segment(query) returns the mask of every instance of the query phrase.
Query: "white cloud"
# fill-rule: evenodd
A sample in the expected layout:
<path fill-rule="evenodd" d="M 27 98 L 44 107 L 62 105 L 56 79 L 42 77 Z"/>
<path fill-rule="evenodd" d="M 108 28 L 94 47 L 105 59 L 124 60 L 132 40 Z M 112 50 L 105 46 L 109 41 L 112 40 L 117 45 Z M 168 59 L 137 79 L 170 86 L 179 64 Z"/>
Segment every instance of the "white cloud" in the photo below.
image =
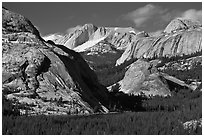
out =
<path fill-rule="evenodd" d="M 167 18 L 164 16 L 163 16 L 167 11 L 168 10 L 161 7 L 151 4 L 149 4 L 145 6 L 137 9 L 133 11 L 128 13 L 128 14 L 124 16 L 125 18 L 126 19 L 131 20 L 135 23 L 136 27 L 139 27 L 144 25 L 144 23 L 153 18 L 157 17 L 161 17 L 165 19 Z"/>
<path fill-rule="evenodd" d="M 181 14 L 181 18 L 194 20 L 197 21 L 201 22 L 202 24 L 202 10 L 201 10 L 190 9 L 186 11 Z"/>
<path fill-rule="evenodd" d="M 202 10 L 190 9 L 185 11 L 177 10 L 176 9 L 172 10 L 155 5 L 151 4 L 149 4 L 147 5 L 139 8 L 131 12 L 130 12 L 123 16 L 124 19 L 132 21 L 138 29 L 144 29 L 148 27 L 151 27 L 157 29 L 164 29 L 164 28 L 172 19 L 177 18 L 183 18 L 187 19 L 196 20 L 201 22 L 202 20 Z"/>

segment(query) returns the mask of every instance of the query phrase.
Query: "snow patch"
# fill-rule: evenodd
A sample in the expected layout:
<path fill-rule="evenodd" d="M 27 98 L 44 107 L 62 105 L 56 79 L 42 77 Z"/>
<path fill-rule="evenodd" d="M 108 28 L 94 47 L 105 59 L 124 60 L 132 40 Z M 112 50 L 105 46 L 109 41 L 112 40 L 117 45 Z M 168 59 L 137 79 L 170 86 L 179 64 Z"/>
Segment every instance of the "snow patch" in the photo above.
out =
<path fill-rule="evenodd" d="M 50 40 L 54 41 L 58 39 L 64 37 L 62 35 L 58 34 L 49 34 L 51 35 L 47 35 L 43 37 L 42 38 L 46 41 Z"/>
<path fill-rule="evenodd" d="M 73 49 L 74 51 L 79 52 L 84 52 L 86 49 L 91 47 L 95 45 L 106 38 L 108 36 L 104 36 L 104 37 L 94 40 L 92 40 L 88 41 L 81 45 Z"/>
<path fill-rule="evenodd" d="M 116 31 L 118 28 L 119 27 L 115 27 L 114 30 Z"/>
<path fill-rule="evenodd" d="M 131 33 L 137 34 L 136 33 L 136 32 L 132 30 L 128 32 Z"/>

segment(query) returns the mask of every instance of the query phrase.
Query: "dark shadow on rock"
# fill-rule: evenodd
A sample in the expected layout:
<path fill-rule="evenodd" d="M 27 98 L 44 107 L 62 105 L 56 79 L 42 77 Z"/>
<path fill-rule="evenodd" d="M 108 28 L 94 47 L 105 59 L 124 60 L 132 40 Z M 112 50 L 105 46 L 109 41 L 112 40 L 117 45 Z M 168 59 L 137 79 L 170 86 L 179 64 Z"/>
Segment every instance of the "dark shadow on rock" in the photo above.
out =
<path fill-rule="evenodd" d="M 71 50 L 66 47 L 62 45 L 57 45 L 55 44 L 53 45 L 61 49 L 66 53 L 69 55 L 67 56 L 59 54 L 58 53 L 53 51 L 60 59 L 63 63 L 67 69 L 67 72 L 68 70 L 70 76 L 72 77 L 75 82 L 79 84 L 82 90 L 78 92 L 80 92 L 82 95 L 80 96 L 94 108 L 96 106 L 102 106 L 98 103 L 100 102 L 103 105 L 107 107 L 109 103 L 109 98 L 107 89 L 103 86 L 98 83 L 97 77 L 93 70 L 91 70 L 86 62 L 79 53 L 75 52 L 76 51 Z"/>
<path fill-rule="evenodd" d="M 41 74 L 48 71 L 50 67 L 51 63 L 50 59 L 46 56 L 45 57 L 42 63 L 41 62 L 41 66 L 38 68 L 37 75 Z"/>

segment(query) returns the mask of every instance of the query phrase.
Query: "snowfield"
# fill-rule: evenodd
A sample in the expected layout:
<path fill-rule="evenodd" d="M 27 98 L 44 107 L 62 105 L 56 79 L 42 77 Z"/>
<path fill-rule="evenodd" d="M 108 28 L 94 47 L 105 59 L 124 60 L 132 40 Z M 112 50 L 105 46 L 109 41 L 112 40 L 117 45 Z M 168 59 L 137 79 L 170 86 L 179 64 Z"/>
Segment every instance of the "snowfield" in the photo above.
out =
<path fill-rule="evenodd" d="M 73 49 L 74 51 L 79 52 L 84 52 L 86 49 L 91 47 L 95 45 L 106 38 L 108 36 L 104 36 L 104 37 L 94 40 L 92 40 L 88 41 L 81 45 Z"/>

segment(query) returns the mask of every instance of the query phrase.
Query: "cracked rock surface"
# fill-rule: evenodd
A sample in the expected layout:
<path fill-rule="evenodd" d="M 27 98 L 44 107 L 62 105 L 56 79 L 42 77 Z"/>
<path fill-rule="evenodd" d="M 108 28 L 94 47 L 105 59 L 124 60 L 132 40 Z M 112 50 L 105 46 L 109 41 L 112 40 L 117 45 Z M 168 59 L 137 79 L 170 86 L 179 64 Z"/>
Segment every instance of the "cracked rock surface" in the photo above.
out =
<path fill-rule="evenodd" d="M 2 25 L 3 23 L 2 32 L 3 32 L 2 39 L 2 78 L 3 90 L 8 88 L 11 92 L 6 94 L 6 97 L 26 106 L 29 106 L 29 110 L 21 109 L 22 114 L 28 113 L 33 115 L 38 114 L 84 114 L 98 112 L 109 112 L 106 107 L 108 100 L 107 89 L 98 83 L 97 78 L 93 71 L 89 67 L 82 57 L 77 53 L 61 45 L 56 45 L 53 43 L 47 43 L 41 38 L 38 31 L 30 21 L 21 15 L 12 12 L 2 7 Z"/>
<path fill-rule="evenodd" d="M 136 58 L 151 58 L 158 57 L 156 58 L 163 57 L 170 57 L 186 55 L 194 54 L 194 53 L 202 51 L 202 26 L 189 20 L 173 20 L 166 28 L 162 34 L 158 36 L 154 36 L 136 37 L 134 41 L 129 44 L 124 52 L 121 57 L 117 60 L 116 65 L 119 65 L 131 59 Z"/>

